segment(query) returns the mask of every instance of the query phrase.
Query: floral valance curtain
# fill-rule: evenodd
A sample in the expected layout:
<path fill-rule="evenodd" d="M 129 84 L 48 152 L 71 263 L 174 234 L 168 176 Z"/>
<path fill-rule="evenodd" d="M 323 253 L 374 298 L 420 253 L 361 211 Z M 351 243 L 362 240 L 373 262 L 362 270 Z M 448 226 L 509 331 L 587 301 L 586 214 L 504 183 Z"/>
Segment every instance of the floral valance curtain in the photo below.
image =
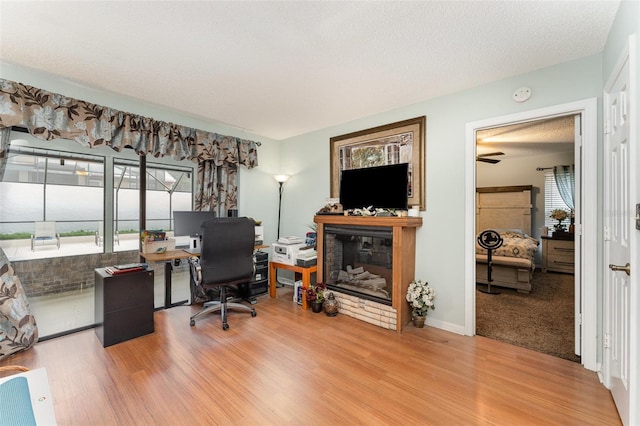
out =
<path fill-rule="evenodd" d="M 560 195 L 564 202 L 570 209 L 574 210 L 575 173 L 575 169 L 574 165 L 564 165 L 562 166 L 554 166 L 553 169 L 555 181 Z"/>
<path fill-rule="evenodd" d="M 257 166 L 257 146 L 256 142 L 199 130 L 120 111 L 46 91 L 0 78 L 0 128 L 15 126 L 26 128 L 34 137 L 45 140 L 60 138 L 73 140 L 87 147 L 109 146 L 118 152 L 124 148 L 132 148 L 140 155 L 151 154 L 156 157 L 168 156 L 178 160 L 188 159 L 196 161 L 213 160 L 217 166 L 225 162 L 241 164 L 251 168 Z M 229 151 L 224 148 L 236 143 L 237 147 Z"/>
<path fill-rule="evenodd" d="M 9 129 L 13 126 L 25 128 L 35 137 L 42 140 L 61 139 L 73 140 L 86 147 L 109 146 L 117 151 L 130 147 L 139 155 L 167 156 L 177 160 L 187 159 L 198 163 L 207 162 L 210 167 L 223 167 L 214 174 L 199 174 L 198 189 L 201 193 L 216 189 L 235 194 L 237 190 L 236 180 L 226 178 L 225 173 L 242 165 L 251 168 L 258 166 L 256 142 L 164 122 L 75 99 L 4 79 L 0 79 L 0 129 Z M 3 137 L 0 146 L 0 172 L 4 170 L 8 143 Z M 207 178 L 219 174 L 222 180 L 231 183 L 232 188 L 223 187 Z M 226 208 L 236 208 L 233 197 L 227 199 Z"/>

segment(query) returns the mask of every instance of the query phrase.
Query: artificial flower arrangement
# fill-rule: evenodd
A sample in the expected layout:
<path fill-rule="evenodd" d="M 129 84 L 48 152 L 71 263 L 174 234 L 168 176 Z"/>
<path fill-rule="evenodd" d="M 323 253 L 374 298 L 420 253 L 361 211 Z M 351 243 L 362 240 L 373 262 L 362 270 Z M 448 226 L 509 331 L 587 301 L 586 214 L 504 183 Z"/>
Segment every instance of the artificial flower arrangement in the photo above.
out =
<path fill-rule="evenodd" d="M 554 225 L 554 228 L 556 232 L 561 232 L 565 231 L 564 225 L 562 225 L 562 221 L 563 221 L 568 218 L 570 213 L 565 210 L 561 209 L 556 209 L 552 210 L 549 217 L 558 221 L 558 223 Z"/>
<path fill-rule="evenodd" d="M 320 282 L 310 286 L 306 291 L 306 296 L 307 302 L 323 303 L 325 298 L 324 294 L 327 288 L 325 284 Z"/>
<path fill-rule="evenodd" d="M 393 209 L 379 208 L 375 208 L 372 206 L 368 206 L 370 207 L 357 208 L 350 211 L 348 215 L 355 216 L 398 216 L 398 213 Z"/>
<path fill-rule="evenodd" d="M 406 298 L 412 310 L 412 314 L 414 317 L 419 316 L 426 316 L 429 309 L 436 309 L 433 301 L 436 295 L 435 290 L 428 285 L 428 283 L 421 280 L 413 280 L 408 287 Z"/>

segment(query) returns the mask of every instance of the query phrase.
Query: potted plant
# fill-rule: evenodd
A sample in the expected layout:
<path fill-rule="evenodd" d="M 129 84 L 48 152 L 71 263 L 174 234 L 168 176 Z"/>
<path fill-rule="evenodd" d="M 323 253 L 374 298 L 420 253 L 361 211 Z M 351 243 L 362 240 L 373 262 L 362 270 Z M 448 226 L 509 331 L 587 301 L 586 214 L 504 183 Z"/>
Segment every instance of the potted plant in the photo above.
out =
<path fill-rule="evenodd" d="M 551 211 L 551 212 L 549 217 L 558 221 L 558 223 L 554 225 L 554 233 L 562 233 L 567 232 L 562 222 L 569 217 L 570 213 L 563 209 L 555 209 Z"/>
<path fill-rule="evenodd" d="M 436 309 L 433 301 L 435 297 L 435 290 L 428 285 L 428 283 L 421 280 L 413 280 L 409 285 L 407 291 L 406 299 L 412 309 L 412 317 L 414 325 L 419 328 L 423 328 L 428 309 Z"/>
<path fill-rule="evenodd" d="M 307 302 L 311 304 L 312 312 L 318 313 L 322 311 L 323 304 L 324 300 L 324 293 L 326 289 L 326 285 L 323 283 L 316 283 L 315 285 L 311 285 L 306 291 L 306 296 Z"/>

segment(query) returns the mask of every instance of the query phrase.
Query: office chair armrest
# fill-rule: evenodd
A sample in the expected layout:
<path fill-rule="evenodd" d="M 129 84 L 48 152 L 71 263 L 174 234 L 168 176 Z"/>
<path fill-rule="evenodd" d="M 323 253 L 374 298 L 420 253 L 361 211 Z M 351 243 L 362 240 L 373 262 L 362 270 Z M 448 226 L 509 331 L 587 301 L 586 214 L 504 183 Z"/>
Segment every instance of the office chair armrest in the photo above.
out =
<path fill-rule="evenodd" d="M 198 286 L 202 284 L 202 269 L 197 257 L 193 257 L 195 258 L 191 258 L 191 260 L 189 263 L 190 267 L 192 271 L 192 277 L 194 278 L 195 282 Z"/>

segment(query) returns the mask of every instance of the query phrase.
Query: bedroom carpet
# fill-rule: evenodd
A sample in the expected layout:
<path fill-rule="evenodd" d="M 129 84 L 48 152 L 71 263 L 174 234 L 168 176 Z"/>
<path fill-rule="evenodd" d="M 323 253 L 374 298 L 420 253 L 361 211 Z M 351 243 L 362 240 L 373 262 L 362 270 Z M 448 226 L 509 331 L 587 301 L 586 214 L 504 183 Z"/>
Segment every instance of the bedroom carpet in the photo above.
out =
<path fill-rule="evenodd" d="M 535 272 L 532 284 L 532 290 L 530 294 L 519 293 L 513 289 L 493 287 L 492 290 L 501 291 L 500 295 L 488 295 L 477 290 L 487 287 L 478 283 L 476 294 L 476 334 L 576 362 L 581 358 L 574 354 L 574 276 L 568 274 Z"/>

